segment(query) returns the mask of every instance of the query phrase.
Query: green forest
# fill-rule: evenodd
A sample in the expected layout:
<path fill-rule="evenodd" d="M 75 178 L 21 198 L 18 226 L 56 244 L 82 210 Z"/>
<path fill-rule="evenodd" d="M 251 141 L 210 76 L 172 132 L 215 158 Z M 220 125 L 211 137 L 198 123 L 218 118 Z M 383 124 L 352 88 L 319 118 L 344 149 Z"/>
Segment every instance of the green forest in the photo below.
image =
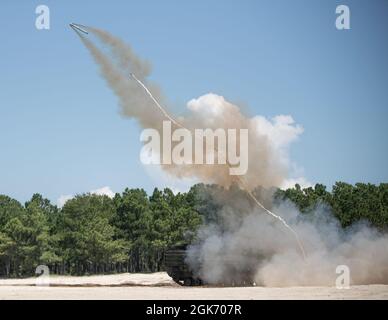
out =
<path fill-rule="evenodd" d="M 23 204 L 5 195 L 0 195 L 0 277 L 21 277 L 34 275 L 36 266 L 43 264 L 48 266 L 51 273 L 82 275 L 124 272 L 150 272 L 163 270 L 163 254 L 167 248 L 176 244 L 193 241 L 198 227 L 212 220 L 219 204 L 212 198 L 213 190 L 226 194 L 238 191 L 243 196 L 244 192 L 236 187 L 226 190 L 218 186 L 198 184 L 193 186 L 188 192 L 175 194 L 169 189 L 160 190 L 156 189 L 149 196 L 143 189 L 128 189 L 112 198 L 90 194 L 79 195 L 66 202 L 63 207 L 59 208 L 39 194 L 34 194 L 30 200 Z M 320 205 L 325 205 L 339 221 L 344 229 L 356 222 L 364 220 L 381 231 L 387 231 L 388 223 L 388 183 L 378 185 L 358 183 L 353 185 L 337 181 L 330 192 L 321 183 L 303 190 L 298 184 L 293 188 L 285 190 L 265 190 L 258 188 L 254 193 L 258 198 L 262 198 L 264 193 L 272 197 L 267 205 L 285 200 L 294 203 L 302 215 L 307 215 Z"/>

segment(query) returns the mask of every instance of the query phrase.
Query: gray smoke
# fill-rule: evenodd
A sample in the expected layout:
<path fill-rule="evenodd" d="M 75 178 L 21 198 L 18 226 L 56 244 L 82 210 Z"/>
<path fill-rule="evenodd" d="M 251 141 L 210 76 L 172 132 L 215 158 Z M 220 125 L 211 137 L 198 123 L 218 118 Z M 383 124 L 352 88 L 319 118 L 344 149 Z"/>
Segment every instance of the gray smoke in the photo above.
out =
<path fill-rule="evenodd" d="M 251 204 L 243 194 L 226 192 L 212 193 L 212 198 L 215 204 L 212 221 L 203 225 L 198 233 L 198 242 L 189 248 L 188 261 L 195 273 L 207 282 L 213 284 L 249 283 L 253 280 L 257 285 L 268 286 L 298 286 L 317 285 L 334 286 L 339 275 L 335 272 L 338 265 L 346 265 L 350 269 L 350 285 L 363 284 L 388 284 L 388 235 L 380 233 L 363 222 L 344 230 L 328 208 L 321 205 L 309 214 L 300 214 L 292 203 L 284 201 L 272 207 L 272 210 L 280 214 L 299 235 L 303 242 L 307 255 L 305 261 L 301 256 L 291 234 L 284 231 L 282 227 Z M 207 197 L 212 192 L 204 188 Z"/>
<path fill-rule="evenodd" d="M 135 118 L 143 128 L 151 128 L 160 129 L 164 118 L 162 114 L 155 111 L 155 107 L 152 101 L 146 98 L 142 89 L 130 77 L 130 73 L 135 73 L 138 78 L 145 82 L 159 101 L 164 101 L 158 86 L 147 79 L 151 71 L 151 67 L 149 63 L 139 58 L 133 53 L 131 48 L 127 46 L 118 39 L 108 35 L 105 31 L 89 27 L 88 30 L 94 34 L 102 41 L 105 47 L 101 49 L 83 35 L 79 34 L 81 40 L 92 55 L 97 64 L 100 66 L 100 71 L 109 86 L 119 99 L 120 110 L 122 115 L 126 117 Z"/>
<path fill-rule="evenodd" d="M 267 187 L 280 186 L 284 181 L 288 173 L 287 146 L 304 130 L 299 126 L 295 126 L 292 118 L 288 116 L 279 116 L 270 121 L 261 116 L 251 117 L 245 116 L 239 107 L 227 101 L 223 97 L 210 93 L 188 102 L 188 112 L 176 120 L 189 130 L 200 129 L 248 129 L 248 140 L 249 148 L 248 171 L 244 178 L 247 189 L 252 189 L 258 185 Z M 102 43 L 102 48 L 98 47 L 83 35 L 79 34 L 82 41 L 88 49 L 99 66 L 102 75 L 119 99 L 120 110 L 123 116 L 135 118 L 143 128 L 153 128 L 158 130 L 163 138 L 162 125 L 162 120 L 168 120 L 164 114 L 156 107 L 154 102 L 148 97 L 144 89 L 129 76 L 133 74 L 146 86 L 155 98 L 168 112 L 167 103 L 161 92 L 160 88 L 149 80 L 151 69 L 150 64 L 136 56 L 131 48 L 119 39 L 102 30 L 90 27 L 85 27 Z M 168 165 L 164 164 L 162 167 L 165 172 L 177 178 L 191 178 L 208 183 L 216 183 L 227 187 L 236 182 L 236 177 L 230 175 L 228 166 L 217 164 L 217 153 L 215 165 Z M 271 139 L 272 130 L 276 132 L 272 136 L 278 137 L 277 142 Z M 291 140 L 283 139 L 283 134 L 290 134 Z M 238 138 L 235 143 L 239 146 Z"/>

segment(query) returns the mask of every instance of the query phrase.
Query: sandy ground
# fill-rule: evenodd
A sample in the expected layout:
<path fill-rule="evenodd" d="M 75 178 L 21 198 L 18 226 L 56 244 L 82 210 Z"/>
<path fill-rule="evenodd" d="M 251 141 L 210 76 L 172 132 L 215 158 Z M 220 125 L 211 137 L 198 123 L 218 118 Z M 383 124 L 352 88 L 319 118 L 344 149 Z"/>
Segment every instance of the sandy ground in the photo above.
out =
<path fill-rule="evenodd" d="M 36 286 L 36 278 L 0 280 L 0 299 L 105 299 L 136 299 L 153 300 L 176 299 L 199 300 L 220 299 L 224 300 L 249 299 L 388 299 L 388 285 L 374 285 L 352 286 L 348 289 L 337 289 L 333 287 L 295 287 L 279 288 L 257 287 L 182 287 L 175 284 L 165 272 L 149 274 L 127 274 L 81 277 L 50 276 L 50 287 Z"/>

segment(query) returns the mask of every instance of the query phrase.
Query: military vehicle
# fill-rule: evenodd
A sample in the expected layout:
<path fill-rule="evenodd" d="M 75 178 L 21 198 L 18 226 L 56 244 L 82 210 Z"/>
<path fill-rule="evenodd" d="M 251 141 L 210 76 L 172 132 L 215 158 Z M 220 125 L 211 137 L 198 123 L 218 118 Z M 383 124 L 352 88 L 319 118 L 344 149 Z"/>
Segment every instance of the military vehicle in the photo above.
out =
<path fill-rule="evenodd" d="M 167 273 L 175 282 L 181 285 L 188 286 L 202 285 L 202 280 L 195 276 L 185 260 L 186 258 L 186 253 L 187 245 L 185 244 L 183 245 L 178 245 L 170 248 L 165 252 L 164 257 L 164 262 Z"/>
<path fill-rule="evenodd" d="M 195 275 L 186 261 L 186 251 L 188 246 L 186 243 L 181 245 L 177 245 L 166 250 L 164 257 L 164 264 L 168 275 L 178 284 L 186 286 L 195 286 L 205 284 L 205 281 L 198 276 Z M 220 282 L 212 283 L 213 285 L 240 286 L 249 286 L 256 285 L 254 281 L 254 271 L 257 270 L 254 265 L 257 265 L 257 260 L 253 256 L 251 262 L 247 264 L 247 255 L 244 259 L 246 264 L 242 266 L 240 264 L 241 256 L 237 256 L 237 257 L 225 260 L 222 267 L 227 270 L 229 277 L 224 279 Z"/>

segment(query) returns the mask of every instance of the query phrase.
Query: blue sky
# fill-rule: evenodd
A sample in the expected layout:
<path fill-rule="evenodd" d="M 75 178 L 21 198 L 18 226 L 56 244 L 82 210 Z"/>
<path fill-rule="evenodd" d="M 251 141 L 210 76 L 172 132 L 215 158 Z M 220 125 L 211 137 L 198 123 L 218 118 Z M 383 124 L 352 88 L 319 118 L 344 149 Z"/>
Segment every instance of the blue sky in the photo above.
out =
<path fill-rule="evenodd" d="M 178 113 L 190 99 L 212 92 L 222 95 L 227 99 L 245 105 L 250 115 L 260 114 L 270 118 L 279 114 L 289 114 L 306 130 L 291 148 L 291 160 L 303 169 L 307 180 L 332 185 L 335 181 L 380 183 L 388 181 L 387 159 L 388 79 L 388 1 L 357 1 L 184 1 L 18 1 L 4 0 L 1 4 L 0 97 L 0 194 L 7 194 L 21 201 L 29 199 L 36 191 L 54 201 L 61 195 L 80 193 L 106 186 L 117 192 L 127 187 L 142 187 L 150 192 L 155 186 L 163 187 L 163 182 L 153 178 L 139 162 L 139 129 L 135 121 L 121 118 L 116 98 L 99 75 L 98 68 L 67 23 L 77 22 L 102 28 L 119 37 L 131 45 L 138 55 L 153 62 L 153 81 L 158 82 Z M 340 4 L 348 5 L 351 12 L 351 30 L 339 31 L 335 28 L 335 7 Z M 35 27 L 35 7 L 45 3 L 50 9 L 51 29 L 38 31 Z"/>

